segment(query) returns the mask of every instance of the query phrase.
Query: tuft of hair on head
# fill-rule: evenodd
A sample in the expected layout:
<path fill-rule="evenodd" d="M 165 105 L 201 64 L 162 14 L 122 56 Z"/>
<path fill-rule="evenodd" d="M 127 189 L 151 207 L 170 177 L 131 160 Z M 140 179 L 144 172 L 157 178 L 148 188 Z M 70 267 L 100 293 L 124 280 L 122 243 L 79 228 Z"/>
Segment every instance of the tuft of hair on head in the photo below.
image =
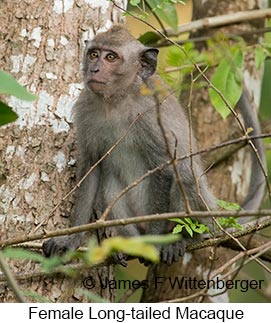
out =
<path fill-rule="evenodd" d="M 125 26 L 124 24 L 117 24 L 112 27 L 112 28 L 105 32 L 98 34 L 94 39 L 95 42 L 103 44 L 109 44 L 113 46 L 118 46 L 129 42 L 136 41 L 137 41 L 135 37 L 133 37 Z"/>

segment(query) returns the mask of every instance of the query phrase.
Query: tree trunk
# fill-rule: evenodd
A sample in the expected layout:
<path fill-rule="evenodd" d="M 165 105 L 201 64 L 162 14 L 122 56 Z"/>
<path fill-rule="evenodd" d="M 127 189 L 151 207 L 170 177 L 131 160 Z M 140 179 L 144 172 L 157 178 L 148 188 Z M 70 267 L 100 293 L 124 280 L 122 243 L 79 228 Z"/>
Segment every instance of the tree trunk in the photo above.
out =
<path fill-rule="evenodd" d="M 191 253 L 186 253 L 183 259 L 171 266 L 160 264 L 151 267 L 148 272 L 147 278 L 150 288 L 143 291 L 142 302 L 159 302 L 171 299 L 179 299 L 199 292 L 199 289 L 172 287 L 170 283 L 169 278 L 173 281 L 175 277 L 180 277 L 195 279 L 206 279 L 213 270 L 219 267 L 232 257 L 233 252 L 221 247 L 204 249 Z M 212 106 L 209 99 L 207 86 L 199 90 L 193 89 L 192 102 L 193 128 L 198 139 L 200 148 L 207 147 L 233 138 L 233 134 L 241 133 L 232 115 L 224 121 Z M 251 169 L 251 164 L 250 153 L 248 149 L 241 149 L 234 155 L 223 161 L 208 173 L 209 182 L 217 198 L 229 201 L 235 201 L 241 203 L 248 192 Z M 257 1 L 238 1 L 236 2 L 228 0 L 220 1 L 209 1 L 195 0 L 193 3 L 193 20 L 235 12 L 259 8 Z M 259 100 L 261 73 L 255 69 L 253 62 L 253 57 L 246 57 L 245 80 L 246 85 L 253 97 L 257 106 L 259 105 Z M 227 293 L 214 297 L 210 297 L 213 291 L 209 291 L 207 295 L 202 299 L 201 296 L 185 299 L 186 302 L 210 301 L 215 302 L 228 302 L 228 297 Z M 247 23 L 231 27 L 224 27 L 223 32 L 230 33 L 250 28 L 254 29 L 253 25 L 248 22 Z M 201 36 L 212 35 L 218 30 L 203 30 L 195 36 Z M 181 96 L 182 105 L 186 106 L 188 102 L 189 92 L 184 92 Z M 212 164 L 212 156 L 209 156 L 206 168 Z M 157 277 L 164 277 L 159 279 L 159 284 Z M 207 74 L 209 78 L 211 74 Z"/>
<path fill-rule="evenodd" d="M 0 159 L 3 170 L 0 192 L 0 208 L 1 240 L 69 226 L 69 215 L 73 202 L 73 198 L 66 199 L 52 216 L 48 216 L 61 199 L 75 184 L 75 174 L 77 154 L 73 128 L 71 122 L 71 109 L 82 88 L 80 64 L 85 40 L 93 37 L 98 30 L 105 30 L 122 19 L 122 13 L 115 9 L 111 3 L 105 0 L 97 1 L 39 1 L 22 0 L 18 2 L 3 0 L 0 4 L 1 69 L 11 73 L 19 82 L 38 97 L 34 103 L 23 102 L 12 97 L 5 100 L 20 115 L 16 123 L 0 128 Z M 36 292 L 50 300 L 63 302 L 82 301 L 83 297 L 77 288 L 84 288 L 81 281 L 90 276 L 96 280 L 100 277 L 114 278 L 114 266 L 108 266 L 97 269 L 80 271 L 80 277 L 72 279 L 59 276 L 51 278 L 40 275 L 38 265 L 30 261 L 13 261 L 8 263 L 18 280 L 20 288 L 29 292 Z M 0 279 L 0 302 L 15 301 L 13 293 L 9 289 L 2 275 Z M 91 291 L 111 301 L 115 295 L 109 290 L 103 290 L 98 286 Z M 119 0 L 118 5 L 126 7 L 126 0 Z M 30 274 L 36 278 L 23 279 L 25 274 Z M 36 298 L 29 298 L 32 302 Z"/>

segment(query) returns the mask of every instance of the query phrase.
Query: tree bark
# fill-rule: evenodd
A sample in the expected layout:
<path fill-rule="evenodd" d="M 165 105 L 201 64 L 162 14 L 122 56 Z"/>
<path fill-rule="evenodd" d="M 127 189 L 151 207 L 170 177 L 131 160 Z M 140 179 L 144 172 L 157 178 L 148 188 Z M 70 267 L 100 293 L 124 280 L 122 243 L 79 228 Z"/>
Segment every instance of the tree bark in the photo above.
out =
<path fill-rule="evenodd" d="M 34 103 L 24 102 L 13 97 L 6 98 L 6 102 L 19 114 L 19 119 L 14 123 L 0 129 L 0 158 L 2 165 L 2 179 L 0 189 L 0 210 L 1 240 L 27 234 L 69 226 L 69 216 L 73 201 L 73 197 L 66 199 L 52 216 L 48 216 L 61 199 L 75 184 L 75 174 L 77 154 L 73 128 L 71 121 L 71 109 L 82 88 L 82 81 L 80 64 L 85 40 L 93 37 L 97 31 L 107 29 L 113 24 L 122 21 L 122 13 L 114 8 L 110 1 L 86 1 L 82 0 L 68 1 L 40 1 L 23 0 L 18 2 L 3 0 L 0 4 L 1 35 L 0 68 L 10 73 L 31 92 L 38 95 Z M 40 270 L 37 264 L 31 261 L 16 261 L 8 262 L 15 276 L 32 273 L 36 278 L 22 280 L 18 278 L 19 286 L 25 291 L 38 293 L 51 301 L 74 302 L 83 300 L 80 289 L 84 289 L 81 281 L 90 276 L 96 280 L 101 277 L 114 278 L 114 266 L 108 266 L 97 269 L 81 271 L 79 276 L 74 279 L 58 276 L 51 278 L 38 275 Z M 9 289 L 6 282 L 0 281 L 0 302 L 15 301 L 13 293 Z M 111 301 L 114 297 L 114 292 L 97 286 L 91 291 Z M 126 0 L 119 0 L 117 4 L 126 8 Z M 28 297 L 28 301 L 35 301 L 35 298 Z"/>
<path fill-rule="evenodd" d="M 217 248 L 209 248 L 191 253 L 186 253 L 183 259 L 171 266 L 160 264 L 151 267 L 148 272 L 147 278 L 150 288 L 143 291 L 142 302 L 159 302 L 172 299 L 179 299 L 199 292 L 200 291 L 192 288 L 179 288 L 177 284 L 174 289 L 169 280 L 173 281 L 175 277 L 194 278 L 198 280 L 207 278 L 215 269 L 219 267 L 232 257 L 233 252 L 221 247 Z M 251 169 L 250 151 L 246 148 L 240 150 L 234 155 L 221 162 L 208 173 L 209 183 L 217 198 L 229 201 L 233 201 L 241 203 L 248 192 Z M 209 99 L 207 84 L 206 87 L 199 89 L 194 89 L 192 97 L 192 110 L 194 131 L 198 139 L 200 148 L 207 147 L 232 138 L 236 134 L 241 133 L 232 115 L 224 121 L 212 106 Z M 240 1 L 236 2 L 228 0 L 220 1 L 209 1 L 195 0 L 193 3 L 193 20 L 245 10 L 255 9 L 260 7 L 259 1 Z M 256 71 L 253 62 L 253 57 L 246 57 L 245 78 L 245 83 L 250 92 L 256 106 L 259 106 L 259 99 L 261 76 L 261 71 Z M 196 302 L 200 301 L 209 302 L 228 302 L 228 293 L 225 293 L 211 298 L 212 292 L 210 289 L 205 297 L 198 296 L 193 298 L 186 298 L 185 302 Z M 252 23 L 248 22 L 244 24 L 222 28 L 221 31 L 230 33 L 250 28 L 256 28 Z M 188 105 L 189 95 L 188 91 L 182 93 L 181 97 L 181 101 L 184 106 Z M 213 35 L 217 30 L 212 30 L 199 31 L 195 36 L 200 36 Z M 206 168 L 212 164 L 212 157 L 209 156 Z M 157 283 L 157 277 L 164 277 L 159 279 L 159 283 Z"/>

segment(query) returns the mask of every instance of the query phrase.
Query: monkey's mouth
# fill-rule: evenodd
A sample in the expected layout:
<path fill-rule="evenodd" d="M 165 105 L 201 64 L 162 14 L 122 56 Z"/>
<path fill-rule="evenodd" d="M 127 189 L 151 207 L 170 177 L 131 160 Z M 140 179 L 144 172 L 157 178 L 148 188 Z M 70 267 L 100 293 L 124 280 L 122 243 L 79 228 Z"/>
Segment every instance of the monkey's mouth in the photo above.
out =
<path fill-rule="evenodd" d="M 88 86 L 91 90 L 95 92 L 99 92 L 104 90 L 106 85 L 106 82 L 103 82 L 94 80 L 90 80 L 89 82 L 88 80 Z"/>

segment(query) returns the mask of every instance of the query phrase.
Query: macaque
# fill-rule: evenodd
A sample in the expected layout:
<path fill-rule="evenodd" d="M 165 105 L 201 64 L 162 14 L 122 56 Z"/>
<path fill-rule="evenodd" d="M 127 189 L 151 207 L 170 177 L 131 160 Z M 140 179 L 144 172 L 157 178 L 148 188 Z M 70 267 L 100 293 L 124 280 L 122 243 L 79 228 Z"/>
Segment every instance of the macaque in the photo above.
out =
<path fill-rule="evenodd" d="M 75 203 L 71 216 L 71 226 L 77 226 L 95 221 L 99 218 L 109 204 L 125 187 L 150 170 L 174 157 L 178 158 L 197 150 L 195 139 L 190 135 L 191 129 L 183 108 L 174 95 L 168 91 L 162 98 L 156 89 L 158 84 L 166 89 L 156 72 L 158 49 L 145 47 L 137 40 L 121 25 L 116 25 L 106 32 L 97 35 L 93 40 L 86 43 L 83 64 L 84 88 L 73 108 L 75 127 L 79 153 L 78 180 L 110 149 L 125 132 L 134 120 L 138 118 L 123 139 L 112 151 L 87 177 L 78 189 Z M 177 165 L 178 175 L 172 165 L 153 174 L 122 196 L 112 208 L 107 219 L 118 219 L 142 215 L 182 211 L 186 211 L 185 195 L 191 210 L 210 210 L 216 208 L 216 200 L 207 183 L 199 156 L 181 160 Z M 104 229 L 100 234 L 100 239 L 116 236 L 130 237 L 148 234 L 164 234 L 169 232 L 169 221 L 158 221 L 149 223 L 128 225 Z M 44 255 L 60 254 L 67 250 L 79 248 L 83 240 L 84 233 L 50 239 L 43 244 Z M 189 238 L 180 234 L 180 240 L 174 244 L 158 247 L 163 262 L 171 264 L 184 254 Z M 126 255 L 118 254 L 115 258 L 116 262 L 125 265 Z M 210 219 L 205 220 L 209 226 Z"/>

